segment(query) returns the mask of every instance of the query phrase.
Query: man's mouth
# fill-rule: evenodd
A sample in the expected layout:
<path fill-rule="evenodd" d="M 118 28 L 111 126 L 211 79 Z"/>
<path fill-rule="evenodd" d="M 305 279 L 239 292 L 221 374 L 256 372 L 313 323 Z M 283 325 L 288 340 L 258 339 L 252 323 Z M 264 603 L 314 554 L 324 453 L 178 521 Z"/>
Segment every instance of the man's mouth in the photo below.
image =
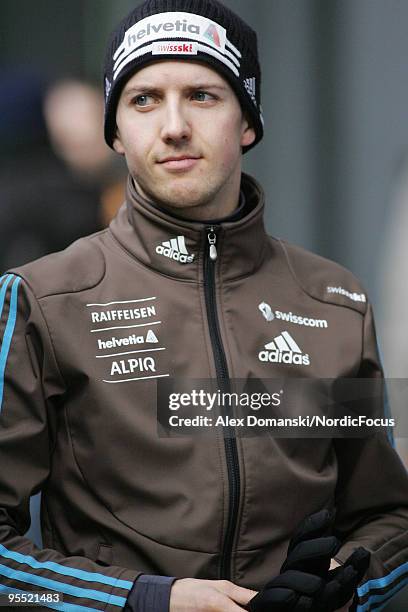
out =
<path fill-rule="evenodd" d="M 198 163 L 201 158 L 197 156 L 189 155 L 184 155 L 180 156 L 169 156 L 163 159 L 158 162 L 161 166 L 168 170 L 173 171 L 181 171 L 188 170 L 194 167 Z"/>

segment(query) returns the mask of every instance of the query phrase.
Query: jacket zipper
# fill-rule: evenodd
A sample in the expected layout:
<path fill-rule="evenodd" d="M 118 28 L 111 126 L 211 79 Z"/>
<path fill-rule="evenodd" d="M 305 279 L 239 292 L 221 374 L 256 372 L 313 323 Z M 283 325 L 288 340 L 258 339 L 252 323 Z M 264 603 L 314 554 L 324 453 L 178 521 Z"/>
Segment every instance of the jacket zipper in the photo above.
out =
<path fill-rule="evenodd" d="M 216 244 L 217 238 L 216 229 L 212 226 L 206 228 L 207 238 L 207 246 L 204 259 L 204 282 L 206 306 L 209 330 L 214 356 L 218 384 L 222 392 L 229 390 L 229 374 L 224 350 L 221 338 L 216 305 L 215 274 L 217 255 Z M 226 532 L 220 563 L 219 575 L 220 579 L 231 580 L 231 560 L 233 543 L 239 504 L 240 490 L 240 476 L 237 447 L 235 437 L 227 435 L 224 440 L 229 486 L 229 509 Z M 231 428 L 226 428 L 227 433 L 235 434 Z"/>

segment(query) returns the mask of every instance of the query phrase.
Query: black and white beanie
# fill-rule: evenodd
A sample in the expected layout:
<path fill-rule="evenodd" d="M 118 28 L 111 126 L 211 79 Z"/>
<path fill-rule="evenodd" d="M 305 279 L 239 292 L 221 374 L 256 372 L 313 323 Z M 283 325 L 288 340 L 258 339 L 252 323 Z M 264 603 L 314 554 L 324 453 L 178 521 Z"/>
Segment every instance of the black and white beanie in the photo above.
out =
<path fill-rule="evenodd" d="M 263 119 L 260 101 L 261 87 L 261 73 L 259 64 L 256 33 L 238 16 L 217 0 L 146 0 L 144 3 L 132 10 L 111 35 L 105 59 L 104 74 L 105 106 L 105 140 L 111 148 L 116 132 L 116 110 L 121 91 L 128 79 L 139 69 L 151 62 L 161 59 L 176 59 L 200 61 L 211 66 L 227 80 L 238 97 L 242 108 L 256 133 L 256 139 L 252 144 L 244 148 L 244 153 L 258 143 L 263 135 Z"/>

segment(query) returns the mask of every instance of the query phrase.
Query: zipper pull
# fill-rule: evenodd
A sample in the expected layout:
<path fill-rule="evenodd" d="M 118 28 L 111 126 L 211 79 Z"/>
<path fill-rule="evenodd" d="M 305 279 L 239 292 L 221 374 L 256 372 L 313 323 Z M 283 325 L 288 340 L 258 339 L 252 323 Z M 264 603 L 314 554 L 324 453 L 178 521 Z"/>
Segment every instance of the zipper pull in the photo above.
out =
<path fill-rule="evenodd" d="M 210 247 L 209 251 L 210 259 L 215 262 L 217 259 L 216 239 L 216 235 L 213 227 L 210 227 L 208 233 L 208 240 Z"/>

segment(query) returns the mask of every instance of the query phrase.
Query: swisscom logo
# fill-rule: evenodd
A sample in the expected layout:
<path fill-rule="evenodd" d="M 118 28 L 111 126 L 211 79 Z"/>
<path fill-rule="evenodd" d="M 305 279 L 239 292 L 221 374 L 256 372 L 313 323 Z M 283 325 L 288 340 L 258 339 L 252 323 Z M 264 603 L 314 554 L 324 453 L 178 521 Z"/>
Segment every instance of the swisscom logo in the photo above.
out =
<path fill-rule="evenodd" d="M 281 334 L 274 338 L 274 340 L 265 345 L 265 350 L 260 351 L 258 357 L 261 362 L 280 363 L 290 365 L 299 365 L 310 366 L 310 358 L 308 354 L 304 353 L 292 337 L 287 331 L 283 331 Z"/>
<path fill-rule="evenodd" d="M 284 312 L 277 310 L 272 310 L 271 306 L 265 302 L 261 302 L 258 307 L 265 319 L 269 322 L 276 319 L 292 323 L 303 326 L 322 328 L 328 328 L 328 321 L 325 319 L 320 319 L 298 315 L 291 312 Z"/>
<path fill-rule="evenodd" d="M 156 247 L 156 253 L 173 260 L 183 264 L 190 263 L 194 262 L 195 254 L 189 254 L 185 242 L 185 237 L 181 235 L 171 239 L 169 241 L 165 241 Z"/>

